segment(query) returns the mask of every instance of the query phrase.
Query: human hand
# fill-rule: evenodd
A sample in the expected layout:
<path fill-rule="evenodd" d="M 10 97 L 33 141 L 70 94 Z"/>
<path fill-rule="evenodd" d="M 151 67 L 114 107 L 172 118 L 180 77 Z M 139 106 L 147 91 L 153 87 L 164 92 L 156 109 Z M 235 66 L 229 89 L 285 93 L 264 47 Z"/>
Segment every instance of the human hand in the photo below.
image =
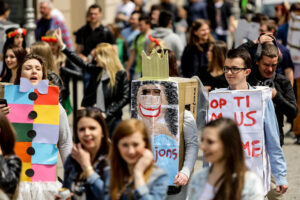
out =
<path fill-rule="evenodd" d="M 273 35 L 270 33 L 266 33 L 268 34 L 264 34 L 260 36 L 258 40 L 259 40 L 261 44 L 266 43 L 272 43 L 274 39 Z"/>
<path fill-rule="evenodd" d="M 2 149 L 0 145 L 0 155 L 3 155 Z"/>
<path fill-rule="evenodd" d="M 282 193 L 283 194 L 287 191 L 288 187 L 288 185 L 279 185 L 281 186 L 276 186 L 276 192 Z"/>
<path fill-rule="evenodd" d="M 186 185 L 189 179 L 184 173 L 180 172 L 175 176 L 174 180 L 174 184 L 178 186 L 182 186 Z"/>
<path fill-rule="evenodd" d="M 140 175 L 144 174 L 145 170 L 150 166 L 153 161 L 153 155 L 152 151 L 148 150 L 150 149 L 145 149 L 145 150 L 137 162 L 134 167 L 134 174 L 136 175 Z"/>
<path fill-rule="evenodd" d="M 0 112 L 1 112 L 5 115 L 9 114 L 11 110 L 11 107 L 10 106 L 6 106 L 6 104 L 0 104 Z"/>
<path fill-rule="evenodd" d="M 274 88 L 272 88 L 272 99 L 276 96 L 277 92 L 278 91 Z"/>
<path fill-rule="evenodd" d="M 79 142 L 78 144 L 74 144 L 73 146 L 71 155 L 73 159 L 75 159 L 80 165 L 83 170 L 91 166 L 91 157 L 89 152 L 82 148 L 82 146 Z"/>
<path fill-rule="evenodd" d="M 62 37 L 61 29 L 59 28 L 55 30 L 54 34 L 57 39 L 57 43 L 60 48 L 61 48 L 65 45 L 64 44 Z"/>

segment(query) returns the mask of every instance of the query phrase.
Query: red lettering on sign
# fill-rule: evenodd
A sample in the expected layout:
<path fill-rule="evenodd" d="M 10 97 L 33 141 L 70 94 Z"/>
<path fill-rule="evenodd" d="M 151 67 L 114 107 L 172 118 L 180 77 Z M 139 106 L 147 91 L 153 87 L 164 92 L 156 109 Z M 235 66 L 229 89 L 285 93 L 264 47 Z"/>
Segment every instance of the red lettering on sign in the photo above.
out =
<path fill-rule="evenodd" d="M 239 121 L 238 123 L 237 116 L 236 112 L 234 112 L 234 119 L 238 126 L 241 126 L 243 124 L 244 118 L 243 112 L 240 112 L 240 121 L 239 119 L 240 123 Z"/>
<path fill-rule="evenodd" d="M 250 124 L 244 124 L 244 126 L 252 126 L 256 124 L 256 120 L 252 117 L 249 115 L 254 114 L 257 112 L 255 111 L 251 111 L 247 113 L 246 116 L 248 119 L 252 120 L 252 123 Z"/>
<path fill-rule="evenodd" d="M 220 118 L 222 118 L 222 113 L 220 113 L 217 115 L 214 113 L 212 113 L 210 121 Z"/>
<path fill-rule="evenodd" d="M 237 106 L 240 107 L 240 100 L 245 98 L 243 97 L 234 97 L 235 100 L 237 100 Z"/>
<path fill-rule="evenodd" d="M 255 140 L 253 141 L 252 142 L 252 157 L 259 157 L 260 153 L 256 154 L 256 152 L 261 150 L 261 148 L 259 147 L 255 147 L 255 145 L 260 143 L 260 141 L 259 140 Z"/>
<path fill-rule="evenodd" d="M 252 155 L 250 154 L 250 150 L 249 141 L 247 141 L 245 145 L 242 141 L 242 145 L 244 150 L 247 149 L 248 151 L 248 156 Z"/>
<path fill-rule="evenodd" d="M 245 143 L 242 142 L 243 149 L 245 150 L 248 155 L 248 156 L 255 157 L 259 157 L 260 155 L 261 148 L 260 147 L 256 147 L 256 145 L 260 144 L 260 141 L 259 140 L 255 140 L 250 143 L 250 141 L 248 141 Z"/>
<path fill-rule="evenodd" d="M 177 150 L 176 148 L 172 149 L 173 148 L 169 149 L 160 149 L 156 146 L 155 148 L 154 146 L 154 153 L 155 157 L 154 161 L 157 162 L 159 156 L 160 157 L 165 157 L 171 159 L 176 160 L 178 156 Z"/>
<path fill-rule="evenodd" d="M 221 98 L 220 98 L 219 102 L 215 99 L 213 99 L 210 103 L 210 107 L 214 109 L 217 109 L 215 108 L 220 107 L 220 109 L 227 104 L 227 101 L 225 99 Z"/>
<path fill-rule="evenodd" d="M 246 96 L 246 107 L 249 107 L 250 105 L 250 103 L 249 96 Z"/>

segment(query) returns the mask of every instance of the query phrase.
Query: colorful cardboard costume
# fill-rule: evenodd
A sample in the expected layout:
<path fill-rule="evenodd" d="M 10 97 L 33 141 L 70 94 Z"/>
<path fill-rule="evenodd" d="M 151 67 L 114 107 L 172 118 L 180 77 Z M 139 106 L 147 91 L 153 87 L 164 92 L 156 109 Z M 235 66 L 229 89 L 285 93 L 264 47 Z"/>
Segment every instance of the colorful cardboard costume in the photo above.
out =
<path fill-rule="evenodd" d="M 176 175 L 183 165 L 184 157 L 183 124 L 185 106 L 187 106 L 193 114 L 196 120 L 197 108 L 198 81 L 196 79 L 192 79 L 169 77 L 169 71 L 168 56 L 167 52 L 160 55 L 154 49 L 149 58 L 143 51 L 142 56 L 142 71 L 143 77 L 138 80 L 132 82 L 131 99 L 131 116 L 134 118 L 139 118 L 145 123 L 151 138 L 155 164 L 166 170 L 169 176 L 169 185 L 173 185 L 175 175 Z"/>
<path fill-rule="evenodd" d="M 258 87 L 252 90 L 233 90 L 223 89 L 215 90 L 209 93 L 209 106 L 207 118 L 207 122 L 221 117 L 227 117 L 235 120 L 240 130 L 243 146 L 246 164 L 248 168 L 259 176 L 264 186 L 265 196 L 270 189 L 270 183 L 271 171 L 269 157 L 266 149 L 264 127 L 264 114 L 267 98 L 270 98 L 271 93 L 268 87 Z"/>
<path fill-rule="evenodd" d="M 58 141 L 59 127 L 59 112 L 58 97 L 59 91 L 58 87 L 49 87 L 46 80 L 41 81 L 39 85 L 41 87 L 35 89 L 31 87 L 31 84 L 28 79 L 21 78 L 21 85 L 8 85 L 4 86 L 4 97 L 11 108 L 11 112 L 7 116 L 7 117 L 17 132 L 17 138 L 15 148 L 16 155 L 19 156 L 22 161 L 22 166 L 21 181 L 29 181 L 36 182 L 40 181 L 45 182 L 52 182 L 56 181 L 56 173 L 57 153 L 58 151 L 56 145 Z"/>

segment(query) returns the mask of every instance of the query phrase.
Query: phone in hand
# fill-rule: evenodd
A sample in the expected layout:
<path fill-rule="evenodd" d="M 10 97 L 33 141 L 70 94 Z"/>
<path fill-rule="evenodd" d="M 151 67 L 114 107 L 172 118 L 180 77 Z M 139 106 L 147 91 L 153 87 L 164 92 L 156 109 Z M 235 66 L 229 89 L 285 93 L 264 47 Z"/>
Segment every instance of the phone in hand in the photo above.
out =
<path fill-rule="evenodd" d="M 8 100 L 4 99 L 0 98 L 0 104 L 5 104 L 5 108 L 6 107 L 8 106 L 7 101 Z"/>

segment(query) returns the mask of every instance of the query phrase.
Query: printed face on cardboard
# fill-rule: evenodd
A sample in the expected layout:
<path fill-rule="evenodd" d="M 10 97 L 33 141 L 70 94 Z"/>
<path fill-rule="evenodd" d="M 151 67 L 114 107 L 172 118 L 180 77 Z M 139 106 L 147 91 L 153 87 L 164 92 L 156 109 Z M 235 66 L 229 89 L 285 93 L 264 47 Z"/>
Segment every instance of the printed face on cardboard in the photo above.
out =
<path fill-rule="evenodd" d="M 164 117 L 165 113 L 166 112 L 165 107 L 167 104 L 166 96 L 165 92 L 164 87 L 158 84 L 147 84 L 141 86 L 138 91 L 137 97 L 138 109 L 138 115 L 142 118 L 148 118 L 154 121 L 156 121 Z"/>

